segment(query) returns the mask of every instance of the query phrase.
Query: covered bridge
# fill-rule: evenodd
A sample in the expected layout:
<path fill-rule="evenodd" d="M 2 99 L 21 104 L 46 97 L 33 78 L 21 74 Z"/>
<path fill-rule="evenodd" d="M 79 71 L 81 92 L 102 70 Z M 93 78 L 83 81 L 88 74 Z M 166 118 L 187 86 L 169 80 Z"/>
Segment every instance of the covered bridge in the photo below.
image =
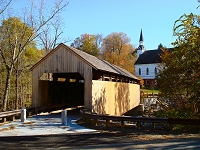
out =
<path fill-rule="evenodd" d="M 125 70 L 106 61 L 98 59 L 98 58 L 76 49 L 65 45 L 61 43 L 53 50 L 44 57 L 37 63 L 31 68 L 32 74 L 32 107 L 38 109 L 42 107 L 49 111 L 53 110 L 57 107 L 64 108 L 68 107 L 84 105 L 85 109 L 94 113 L 103 114 L 117 115 L 121 115 L 125 113 L 131 109 L 139 105 L 140 97 L 140 91 L 139 80 L 132 74 Z"/>

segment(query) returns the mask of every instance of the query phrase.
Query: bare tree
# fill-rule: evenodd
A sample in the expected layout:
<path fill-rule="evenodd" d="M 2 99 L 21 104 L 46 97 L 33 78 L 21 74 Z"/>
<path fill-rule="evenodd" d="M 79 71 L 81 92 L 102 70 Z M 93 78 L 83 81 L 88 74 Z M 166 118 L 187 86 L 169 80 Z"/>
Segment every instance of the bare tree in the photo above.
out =
<path fill-rule="evenodd" d="M 39 40 L 39 42 L 42 49 L 46 51 L 44 52 L 47 53 L 51 51 L 53 49 L 58 45 L 61 40 L 63 44 L 64 43 L 65 43 L 69 41 L 69 40 L 64 39 L 60 37 L 63 32 L 63 30 L 64 26 L 63 28 L 64 23 L 62 21 L 59 16 L 57 16 L 47 24 L 45 25 L 46 27 L 42 29 L 42 34 L 39 35 L 40 42 Z"/>
<path fill-rule="evenodd" d="M 19 22 L 15 22 L 11 21 L 10 23 L 3 20 L 2 19 L 2 24 L 5 23 L 5 24 L 1 26 L 0 37 L 0 55 L 4 64 L 6 68 L 6 81 L 3 94 L 2 101 L 3 102 L 2 106 L 2 110 L 6 112 L 7 106 L 9 92 L 11 76 L 13 72 L 15 66 L 19 59 L 22 54 L 26 49 L 26 47 L 39 38 L 45 29 L 46 25 L 50 23 L 59 13 L 65 9 L 68 4 L 67 2 L 63 0 L 57 1 L 55 0 L 55 4 L 51 7 L 45 7 L 45 1 L 43 0 L 39 1 L 42 3 L 38 4 L 34 2 L 37 2 L 32 0 L 31 3 L 30 8 L 25 10 L 25 12 L 23 18 L 23 22 L 20 26 L 15 24 Z M 6 6 L 4 10 L 3 10 L 1 14 L 2 14 L 6 11 L 7 5 Z M 8 6 L 12 1 L 13 0 L 9 0 Z"/>
<path fill-rule="evenodd" d="M 7 11 L 6 10 L 13 0 L 0 0 L 0 14 L 3 14 L 5 12 L 3 11 Z"/>

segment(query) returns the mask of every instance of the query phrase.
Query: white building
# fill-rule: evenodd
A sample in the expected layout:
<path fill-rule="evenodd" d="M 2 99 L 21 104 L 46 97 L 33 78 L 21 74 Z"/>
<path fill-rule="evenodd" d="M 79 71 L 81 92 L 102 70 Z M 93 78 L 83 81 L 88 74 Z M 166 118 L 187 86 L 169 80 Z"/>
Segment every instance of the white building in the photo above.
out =
<path fill-rule="evenodd" d="M 136 76 L 140 76 L 144 81 L 144 85 L 152 88 L 157 86 L 157 82 L 156 82 L 155 78 L 158 73 L 160 69 L 159 70 L 159 65 L 161 62 L 160 54 L 161 56 L 162 52 L 162 51 L 159 46 L 157 49 L 151 50 L 146 50 L 144 45 L 144 41 L 142 32 L 142 28 L 141 30 L 139 42 L 139 46 L 137 50 L 137 59 L 134 65 L 135 65 L 135 68 Z"/>

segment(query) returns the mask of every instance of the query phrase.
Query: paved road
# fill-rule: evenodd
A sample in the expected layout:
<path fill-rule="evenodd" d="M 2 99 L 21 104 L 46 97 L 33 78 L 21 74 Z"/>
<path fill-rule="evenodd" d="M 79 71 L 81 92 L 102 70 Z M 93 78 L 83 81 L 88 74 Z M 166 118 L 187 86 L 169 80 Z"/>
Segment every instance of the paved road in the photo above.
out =
<path fill-rule="evenodd" d="M 97 133 L 91 134 L 72 134 L 40 136 L 26 136 L 4 137 L 0 137 L 0 149 L 97 149 L 95 150 L 102 149 L 119 149 L 123 150 L 134 149 L 200 149 L 200 138 L 180 139 L 158 140 L 140 140 L 130 137 L 126 135 L 115 134 L 103 133 Z"/>
<path fill-rule="evenodd" d="M 79 114 L 79 109 L 75 110 L 68 110 L 67 124 L 63 126 L 61 119 L 61 110 L 59 111 L 51 112 L 50 114 L 46 113 L 40 114 L 39 115 L 29 118 L 28 117 L 26 122 L 22 123 L 20 119 L 16 120 L 13 122 L 9 122 L 5 124 L 0 124 L 0 137 L 13 136 L 24 136 L 41 135 L 66 134 L 79 133 L 98 132 L 98 131 L 90 129 L 88 129 L 82 126 L 80 126 L 76 124 L 76 120 L 80 117 Z"/>
<path fill-rule="evenodd" d="M 134 149 L 200 149 L 200 137 L 197 133 L 196 135 L 190 134 L 182 135 L 170 134 L 163 134 L 159 132 L 155 133 L 150 132 L 148 133 L 143 133 L 142 131 L 129 133 L 127 134 L 114 132 L 110 133 L 104 133 L 94 130 L 88 129 L 78 125 L 74 122 L 79 116 L 79 111 L 68 111 L 68 125 L 61 125 L 60 113 L 54 113 L 46 115 L 45 114 L 33 117 L 27 120 L 28 124 L 24 124 L 20 122 L 20 120 L 0 126 L 0 149 L 36 149 L 97 149 L 119 149 L 123 150 Z M 10 126 L 14 126 L 14 130 L 1 130 Z"/>

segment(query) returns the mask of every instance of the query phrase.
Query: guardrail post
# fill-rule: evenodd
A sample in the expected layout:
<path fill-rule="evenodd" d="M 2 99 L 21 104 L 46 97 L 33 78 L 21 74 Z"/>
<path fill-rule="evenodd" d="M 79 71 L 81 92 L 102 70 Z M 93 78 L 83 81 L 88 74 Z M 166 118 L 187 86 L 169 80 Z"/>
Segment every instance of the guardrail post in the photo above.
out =
<path fill-rule="evenodd" d="M 156 125 L 156 123 L 152 122 L 152 129 L 154 132 Z"/>
<path fill-rule="evenodd" d="M 121 127 L 123 130 L 124 126 L 124 121 L 121 121 Z"/>
<path fill-rule="evenodd" d="M 94 119 L 94 126 L 98 126 L 97 125 L 98 120 L 96 119 Z"/>
<path fill-rule="evenodd" d="M 86 123 L 89 124 L 90 123 L 90 119 L 88 118 L 86 118 Z"/>
<path fill-rule="evenodd" d="M 110 125 L 110 120 L 106 120 L 106 127 L 109 127 Z"/>
<path fill-rule="evenodd" d="M 21 122 L 25 122 L 26 120 L 26 109 L 21 109 Z"/>
<path fill-rule="evenodd" d="M 15 116 L 13 114 L 11 117 L 11 121 L 14 121 L 15 120 Z"/>
<path fill-rule="evenodd" d="M 3 122 L 6 122 L 6 117 L 4 117 L 3 120 Z"/>
<path fill-rule="evenodd" d="M 62 110 L 61 116 L 62 122 L 63 125 L 67 125 L 67 110 Z"/>
<path fill-rule="evenodd" d="M 137 122 L 137 129 L 140 130 L 141 123 L 139 122 Z"/>
<path fill-rule="evenodd" d="M 169 130 L 172 131 L 173 129 L 173 125 L 171 124 L 169 124 Z"/>

